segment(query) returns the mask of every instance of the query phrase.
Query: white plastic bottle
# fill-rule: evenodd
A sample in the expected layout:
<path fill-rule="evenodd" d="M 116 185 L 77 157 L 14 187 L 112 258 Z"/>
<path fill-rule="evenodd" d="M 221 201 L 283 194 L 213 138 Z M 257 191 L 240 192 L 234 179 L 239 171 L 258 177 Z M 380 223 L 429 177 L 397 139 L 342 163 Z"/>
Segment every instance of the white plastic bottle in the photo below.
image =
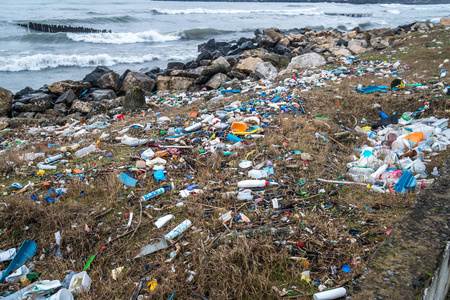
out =
<path fill-rule="evenodd" d="M 201 128 L 202 127 L 202 123 L 198 122 L 184 128 L 184 131 L 187 132 L 192 132 L 197 130 Z"/>
<path fill-rule="evenodd" d="M 342 287 L 339 288 L 330 290 L 317 293 L 313 295 L 314 300 L 326 300 L 337 299 L 345 296 L 346 294 L 346 289 Z"/>
<path fill-rule="evenodd" d="M 249 188 L 264 187 L 270 185 L 277 185 L 277 183 L 263 180 L 245 180 L 238 182 L 238 187 L 241 188 Z"/>
<path fill-rule="evenodd" d="M 47 164 L 61 159 L 62 158 L 62 154 L 58 154 L 56 155 L 45 159 L 44 162 Z"/>
<path fill-rule="evenodd" d="M 75 152 L 75 156 L 78 157 L 82 157 L 87 155 L 95 151 L 96 149 L 95 145 L 93 144 L 89 146 L 81 149 Z"/>
<path fill-rule="evenodd" d="M 171 230 L 168 234 L 164 235 L 164 237 L 168 239 L 172 239 L 176 237 L 183 232 L 192 225 L 192 222 L 190 220 L 186 219 L 180 224 Z"/>

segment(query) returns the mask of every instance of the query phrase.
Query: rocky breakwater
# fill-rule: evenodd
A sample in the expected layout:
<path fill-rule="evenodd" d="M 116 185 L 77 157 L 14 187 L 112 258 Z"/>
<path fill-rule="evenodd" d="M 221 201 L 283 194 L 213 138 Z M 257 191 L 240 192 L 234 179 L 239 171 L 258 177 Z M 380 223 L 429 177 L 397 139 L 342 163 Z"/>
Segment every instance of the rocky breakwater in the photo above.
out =
<path fill-rule="evenodd" d="M 0 88 L 0 128 L 13 127 L 32 122 L 38 123 L 65 124 L 67 118 L 91 117 L 98 114 L 107 114 L 111 116 L 135 109 L 145 109 L 147 105 L 144 97 L 154 94 L 161 95 L 175 91 L 179 93 L 214 90 L 223 87 L 239 89 L 241 80 L 270 80 L 281 74 L 291 74 L 296 71 L 311 67 L 316 67 L 337 61 L 342 57 L 356 56 L 371 51 L 383 50 L 409 37 L 403 34 L 416 31 L 427 31 L 435 25 L 429 23 L 419 22 L 399 27 L 362 31 L 358 28 L 348 32 L 342 32 L 336 29 L 318 32 L 308 28 L 281 30 L 274 28 L 256 30 L 253 38 L 243 38 L 228 42 L 217 42 L 213 39 L 198 46 L 199 55 L 197 59 L 186 63 L 180 62 L 170 62 L 165 70 L 158 68 L 147 71 L 135 72 L 128 70 L 121 75 L 106 67 L 99 66 L 80 81 L 65 80 L 46 85 L 37 90 L 27 87 L 14 94 L 8 90 Z M 446 27 L 447 18 L 440 22 Z"/>

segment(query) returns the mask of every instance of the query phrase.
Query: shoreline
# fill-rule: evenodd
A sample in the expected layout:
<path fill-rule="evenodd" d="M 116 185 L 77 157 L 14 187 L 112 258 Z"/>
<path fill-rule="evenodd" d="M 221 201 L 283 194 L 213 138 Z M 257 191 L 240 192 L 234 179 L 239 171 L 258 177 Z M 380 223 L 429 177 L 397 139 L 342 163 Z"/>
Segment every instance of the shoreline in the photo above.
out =
<path fill-rule="evenodd" d="M 397 37 L 413 32 L 427 31 L 434 27 L 433 23 L 418 22 L 392 28 L 385 28 L 362 31 L 357 27 L 347 33 L 337 29 L 317 31 L 307 28 L 284 30 L 273 28 L 254 31 L 254 38 L 242 38 L 229 42 L 217 42 L 213 39 L 199 45 L 197 59 L 187 62 L 169 62 L 166 69 L 156 68 L 142 73 L 129 70 L 120 75 L 107 67 L 99 66 L 81 81 L 66 80 L 45 85 L 37 90 L 27 87 L 14 94 L 6 90 L 7 97 L 3 97 L 4 109 L 0 113 L 3 116 L 25 118 L 47 115 L 45 118 L 49 119 L 53 116 L 63 117 L 74 112 L 83 116 L 96 114 L 91 112 L 93 107 L 100 107 L 100 111 L 109 113 L 109 107 L 113 107 L 114 115 L 118 107 L 117 102 L 123 101 L 123 97 L 132 86 L 136 85 L 149 95 L 156 93 L 161 94 L 175 90 L 179 92 L 193 92 L 203 90 L 215 90 L 229 80 L 242 80 L 248 76 L 252 79 L 268 79 L 269 73 L 285 72 L 294 57 L 308 53 L 315 54 L 316 58 L 330 64 L 342 57 L 364 54 L 369 51 L 380 51 L 393 46 L 400 41 Z M 72 108 L 73 101 L 84 108 Z M 255 67 L 258 63 L 262 69 L 255 74 Z"/>

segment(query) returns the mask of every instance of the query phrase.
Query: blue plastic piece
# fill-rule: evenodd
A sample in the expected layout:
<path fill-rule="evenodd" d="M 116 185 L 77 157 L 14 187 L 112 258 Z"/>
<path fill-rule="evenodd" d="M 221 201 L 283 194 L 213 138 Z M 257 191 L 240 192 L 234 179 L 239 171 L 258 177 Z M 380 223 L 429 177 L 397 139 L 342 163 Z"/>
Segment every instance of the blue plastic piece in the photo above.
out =
<path fill-rule="evenodd" d="M 415 178 L 413 177 L 412 173 L 408 171 L 404 171 L 401 177 L 397 183 L 394 187 L 394 190 L 398 193 L 403 194 L 407 192 L 408 191 L 413 191 L 417 184 L 414 182 Z"/>
<path fill-rule="evenodd" d="M 383 118 L 389 118 L 389 116 L 380 110 L 379 113 L 380 113 L 380 117 Z"/>
<path fill-rule="evenodd" d="M 272 102 L 276 102 L 281 99 L 281 97 L 277 96 L 270 101 Z"/>
<path fill-rule="evenodd" d="M 50 188 L 46 196 L 46 202 L 48 203 L 52 203 L 61 197 L 62 197 L 63 193 L 64 192 L 60 189 L 56 189 Z M 50 195 L 53 190 L 57 195 L 55 198 L 51 197 Z"/>
<path fill-rule="evenodd" d="M 29 240 L 25 241 L 24 241 L 14 258 L 9 265 L 5 271 L 0 279 L 0 283 L 3 283 L 6 278 L 10 273 L 18 268 L 24 264 L 27 260 L 32 258 L 33 257 L 35 253 L 37 248 L 37 244 L 33 241 Z"/>
<path fill-rule="evenodd" d="M 138 181 L 138 180 L 135 179 L 129 176 L 124 173 L 121 173 L 119 179 L 122 183 L 131 187 L 134 187 Z"/>
<path fill-rule="evenodd" d="M 228 136 L 226 138 L 227 141 L 236 142 L 240 142 L 244 140 L 234 135 L 230 134 L 228 134 Z"/>
<path fill-rule="evenodd" d="M 155 172 L 153 175 L 155 179 L 159 182 L 165 181 L 166 179 L 166 177 L 162 169 L 160 169 L 156 171 Z"/>
<path fill-rule="evenodd" d="M 369 85 L 368 87 L 360 89 L 357 89 L 357 91 L 362 93 L 365 94 L 366 94 L 379 91 L 382 92 L 388 92 L 386 91 L 390 88 L 386 86 L 379 86 Z"/>

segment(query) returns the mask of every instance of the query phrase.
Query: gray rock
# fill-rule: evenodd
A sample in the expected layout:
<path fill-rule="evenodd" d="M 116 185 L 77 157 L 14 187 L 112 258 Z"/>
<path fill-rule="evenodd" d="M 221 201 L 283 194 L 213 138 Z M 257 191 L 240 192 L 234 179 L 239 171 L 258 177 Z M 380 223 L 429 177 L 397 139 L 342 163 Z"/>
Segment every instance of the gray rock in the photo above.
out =
<path fill-rule="evenodd" d="M 173 91 L 183 92 L 187 91 L 194 85 L 195 79 L 186 77 L 180 77 L 162 76 L 158 76 L 157 87 L 159 94 L 166 92 Z"/>
<path fill-rule="evenodd" d="M 29 87 L 26 87 L 18 92 L 14 95 L 14 99 L 17 99 L 26 95 L 34 92 L 34 91 L 31 87 L 27 86 Z"/>
<path fill-rule="evenodd" d="M 113 72 L 108 72 L 100 77 L 98 80 L 98 87 L 101 89 L 109 89 L 114 91 L 115 92 L 119 91 L 120 87 L 120 77 L 117 73 Z"/>
<path fill-rule="evenodd" d="M 84 102 L 79 100 L 75 100 L 72 105 L 70 112 L 75 113 L 79 112 L 77 113 L 88 114 L 93 108 L 93 104 L 92 104 L 88 102 Z"/>
<path fill-rule="evenodd" d="M 100 101 L 106 99 L 113 99 L 117 98 L 117 97 L 113 90 L 109 89 L 101 89 L 95 91 L 89 95 L 93 101 Z"/>
<path fill-rule="evenodd" d="M 3 130 L 4 129 L 10 125 L 10 119 L 5 117 L 1 117 L 0 120 L 0 130 Z"/>
<path fill-rule="evenodd" d="M 145 96 L 144 92 L 141 88 L 137 87 L 133 87 L 133 88 L 127 91 L 124 102 L 123 108 L 126 112 L 127 111 L 135 110 L 139 108 L 143 108 L 145 105 Z"/>
<path fill-rule="evenodd" d="M 221 73 L 217 73 L 207 82 L 205 86 L 212 89 L 216 89 L 220 87 L 223 83 L 229 80 L 229 79 L 226 75 Z"/>
<path fill-rule="evenodd" d="M 155 80 L 147 76 L 147 75 L 136 72 L 129 72 L 124 80 L 121 88 L 121 92 L 126 92 L 134 87 L 139 87 L 141 90 L 151 92 L 155 86 L 156 82 Z"/>
<path fill-rule="evenodd" d="M 257 48 L 251 41 L 247 41 L 243 43 L 237 48 L 243 51 L 248 50 L 255 49 Z"/>
<path fill-rule="evenodd" d="M 195 79 L 199 78 L 204 67 L 200 67 L 200 68 L 191 69 L 181 70 L 174 70 L 170 72 L 170 76 L 179 77 L 185 77 Z"/>
<path fill-rule="evenodd" d="M 301 69 L 313 67 L 318 67 L 326 64 L 326 61 L 324 57 L 316 53 L 308 53 L 292 58 L 287 68 L 290 69 Z"/>
<path fill-rule="evenodd" d="M 83 81 L 88 82 L 90 83 L 92 87 L 98 87 L 98 80 L 105 74 L 112 71 L 112 70 L 105 66 L 97 66 L 95 70 L 88 74 L 84 77 Z"/>
<path fill-rule="evenodd" d="M 6 89 L 0 87 L 0 116 L 7 116 L 10 114 L 12 106 L 12 101 L 14 94 L 10 91 Z"/>
<path fill-rule="evenodd" d="M 260 63 L 255 65 L 255 73 L 258 78 L 263 79 L 270 79 L 276 77 L 278 73 L 276 68 L 269 62 L 263 62 L 265 63 Z"/>
<path fill-rule="evenodd" d="M 60 112 L 61 113 L 66 114 L 68 110 L 66 104 L 64 103 L 57 103 L 56 105 L 55 103 L 54 109 L 56 112 Z"/>
<path fill-rule="evenodd" d="M 216 74 L 219 73 L 227 73 L 229 69 L 223 64 L 219 64 L 213 64 L 209 66 L 205 67 L 201 73 L 201 75 L 207 77 L 211 77 Z"/>
<path fill-rule="evenodd" d="M 185 68 L 185 64 L 182 62 L 169 62 L 167 65 L 167 69 L 172 70 L 183 70 Z"/>
<path fill-rule="evenodd" d="M 49 91 L 57 95 L 61 95 L 68 91 L 70 88 L 74 92 L 76 96 L 80 96 L 85 90 L 90 88 L 91 86 L 89 82 L 84 82 L 68 80 L 64 80 L 66 81 L 55 82 L 48 86 Z"/>
<path fill-rule="evenodd" d="M 350 48 L 350 47 L 355 45 L 360 47 L 367 48 L 368 45 L 366 40 L 360 39 L 352 39 L 348 42 L 348 46 L 346 47 Z"/>
<path fill-rule="evenodd" d="M 71 90 L 69 90 L 63 94 L 59 97 L 58 98 L 55 103 L 57 104 L 62 103 L 63 103 L 70 106 L 71 105 L 73 101 L 76 97 L 75 93 Z"/>
<path fill-rule="evenodd" d="M 52 101 L 52 97 L 48 94 L 40 92 L 36 92 L 34 93 L 28 94 L 18 99 L 14 100 L 14 103 L 19 102 L 25 104 L 33 104 L 40 101 L 46 101 L 50 102 Z"/>
<path fill-rule="evenodd" d="M 253 73 L 254 73 L 255 69 L 255 65 L 256 65 L 263 62 L 263 60 L 259 58 L 249 57 L 241 61 L 234 67 L 236 69 L 235 70 L 244 72 L 248 74 Z"/>
<path fill-rule="evenodd" d="M 119 107 L 121 103 L 121 100 L 118 98 L 110 100 L 102 100 L 101 103 L 105 105 L 105 107 L 109 110 Z"/>

